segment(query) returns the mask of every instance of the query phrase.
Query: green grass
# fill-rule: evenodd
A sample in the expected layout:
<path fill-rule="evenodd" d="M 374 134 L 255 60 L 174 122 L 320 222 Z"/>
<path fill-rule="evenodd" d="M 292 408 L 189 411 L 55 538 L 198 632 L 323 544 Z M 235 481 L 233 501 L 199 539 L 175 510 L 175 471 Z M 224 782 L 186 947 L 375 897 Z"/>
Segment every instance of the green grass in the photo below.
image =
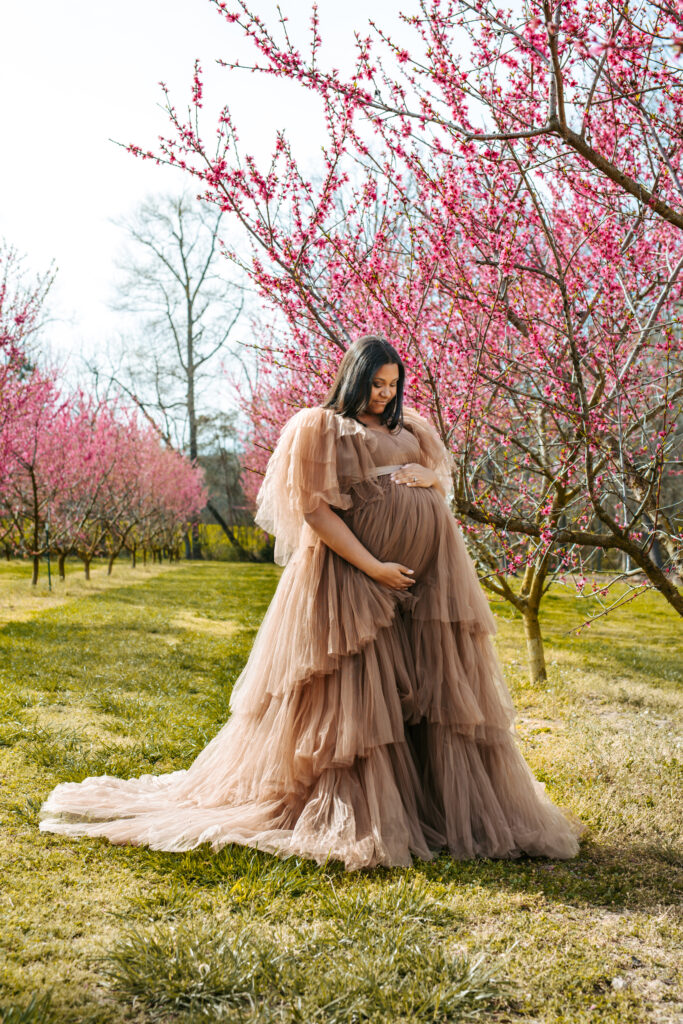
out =
<path fill-rule="evenodd" d="M 185 768 L 226 718 L 230 693 L 280 575 L 276 566 L 183 563 L 151 579 L 65 600 L 0 628 L 0 864 L 0 1020 L 4 1024 L 65 1022 L 242 1021 L 315 1022 L 509 1021 L 539 1024 L 666 1024 L 681 1019 L 683 995 L 675 967 L 683 936 L 680 919 L 680 722 L 683 645 L 679 621 L 661 601 L 650 595 L 577 636 L 566 634 L 585 614 L 586 604 L 558 589 L 548 596 L 544 611 L 549 679 L 542 687 L 527 682 L 520 625 L 505 606 L 494 605 L 500 627 L 497 644 L 517 708 L 520 745 L 554 800 L 578 814 L 589 825 L 579 858 L 565 863 L 541 860 L 455 862 L 446 856 L 410 868 L 347 874 L 337 865 L 277 859 L 241 847 L 170 854 L 37 832 L 37 808 L 55 783 L 107 772 L 123 776 Z M 0 583 L 19 588 L 26 565 L 0 565 Z"/>

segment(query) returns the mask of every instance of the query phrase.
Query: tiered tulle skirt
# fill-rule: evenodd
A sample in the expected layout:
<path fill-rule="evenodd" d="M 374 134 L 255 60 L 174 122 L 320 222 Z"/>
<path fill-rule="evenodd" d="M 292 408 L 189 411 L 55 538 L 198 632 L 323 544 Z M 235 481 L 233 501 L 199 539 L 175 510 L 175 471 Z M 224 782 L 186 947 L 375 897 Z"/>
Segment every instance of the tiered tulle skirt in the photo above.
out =
<path fill-rule="evenodd" d="M 105 836 L 114 843 L 145 844 L 155 849 L 182 851 L 208 841 L 216 849 L 233 842 L 285 856 L 341 860 L 347 869 L 410 864 L 412 855 L 428 860 L 442 848 L 458 859 L 477 857 L 512 858 L 524 853 L 564 859 L 576 855 L 581 824 L 552 803 L 522 757 L 514 737 L 514 710 L 489 636 L 496 628 L 459 530 L 442 497 L 433 489 L 399 487 L 385 477 L 356 485 L 353 507 L 342 515 L 362 542 L 381 560 L 405 563 L 415 570 L 416 582 L 410 592 L 393 591 L 375 582 L 319 542 L 300 546 L 284 572 L 233 694 L 231 718 L 187 770 L 127 780 L 105 777 L 58 785 L 43 806 L 41 829 L 71 835 Z"/>

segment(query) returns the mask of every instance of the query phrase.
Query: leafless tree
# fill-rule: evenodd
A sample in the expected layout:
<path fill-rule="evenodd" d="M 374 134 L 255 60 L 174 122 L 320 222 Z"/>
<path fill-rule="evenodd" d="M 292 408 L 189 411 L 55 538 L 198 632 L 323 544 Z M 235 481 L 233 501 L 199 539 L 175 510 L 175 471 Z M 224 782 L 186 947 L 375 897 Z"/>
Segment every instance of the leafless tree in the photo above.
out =
<path fill-rule="evenodd" d="M 216 209 L 185 194 L 149 197 L 131 216 L 117 222 L 126 233 L 126 244 L 118 263 L 120 274 L 114 308 L 128 320 L 120 341 L 108 354 L 110 379 L 157 427 L 167 442 L 188 455 L 194 461 L 201 459 L 204 437 L 210 446 L 213 442 L 212 419 L 218 414 L 220 363 L 230 352 L 232 334 L 242 309 L 242 288 L 222 274 L 220 230 L 222 215 Z M 201 555 L 196 536 L 193 542 L 193 557 Z M 102 367 L 98 367 L 98 377 L 102 378 Z"/>
<path fill-rule="evenodd" d="M 115 359 L 117 383 L 156 419 L 165 435 L 194 461 L 201 450 L 200 426 L 210 406 L 220 357 L 228 352 L 231 335 L 243 306 L 240 286 L 226 279 L 222 272 L 220 232 L 221 214 L 207 205 L 184 194 L 149 198 L 131 217 L 118 222 L 127 234 L 127 245 L 118 265 L 121 273 L 114 307 L 132 321 Z"/>

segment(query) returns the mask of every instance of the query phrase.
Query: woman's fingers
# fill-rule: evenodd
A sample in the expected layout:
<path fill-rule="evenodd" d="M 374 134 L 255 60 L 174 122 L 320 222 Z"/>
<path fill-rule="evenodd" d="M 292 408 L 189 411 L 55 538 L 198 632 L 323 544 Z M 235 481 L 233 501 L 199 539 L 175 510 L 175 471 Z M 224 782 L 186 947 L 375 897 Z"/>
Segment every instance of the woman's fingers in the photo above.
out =
<path fill-rule="evenodd" d="M 421 476 L 422 467 L 418 464 L 405 464 L 398 470 L 391 474 L 391 481 L 398 483 L 404 483 L 410 486 L 422 486 L 423 482 Z"/>
<path fill-rule="evenodd" d="M 373 578 L 391 588 L 404 590 L 413 585 L 414 581 L 414 571 L 400 563 L 388 562 L 386 563 L 381 563 L 376 573 L 373 573 Z"/>
<path fill-rule="evenodd" d="M 402 574 L 403 584 L 403 589 L 406 589 L 416 581 L 413 579 L 414 571 L 408 567 L 399 564 L 399 569 Z"/>

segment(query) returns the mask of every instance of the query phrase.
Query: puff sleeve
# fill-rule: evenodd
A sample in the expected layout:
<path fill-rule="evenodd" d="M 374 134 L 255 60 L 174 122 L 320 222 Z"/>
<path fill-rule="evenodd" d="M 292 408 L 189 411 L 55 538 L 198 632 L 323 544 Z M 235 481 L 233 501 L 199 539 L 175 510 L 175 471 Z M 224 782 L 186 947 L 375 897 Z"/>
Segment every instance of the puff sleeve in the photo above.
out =
<path fill-rule="evenodd" d="M 256 501 L 255 522 L 275 538 L 274 558 L 278 564 L 285 565 L 300 542 L 305 525 L 304 516 L 314 510 L 323 502 L 337 509 L 349 509 L 353 503 L 350 494 L 342 492 L 337 474 L 337 418 L 332 411 L 321 407 L 301 409 L 287 421 L 270 458 Z"/>
<path fill-rule="evenodd" d="M 405 425 L 410 429 L 419 441 L 423 464 L 434 470 L 447 496 L 453 489 L 453 481 L 454 459 L 441 440 L 432 424 L 413 409 L 404 407 L 403 413 Z"/>

